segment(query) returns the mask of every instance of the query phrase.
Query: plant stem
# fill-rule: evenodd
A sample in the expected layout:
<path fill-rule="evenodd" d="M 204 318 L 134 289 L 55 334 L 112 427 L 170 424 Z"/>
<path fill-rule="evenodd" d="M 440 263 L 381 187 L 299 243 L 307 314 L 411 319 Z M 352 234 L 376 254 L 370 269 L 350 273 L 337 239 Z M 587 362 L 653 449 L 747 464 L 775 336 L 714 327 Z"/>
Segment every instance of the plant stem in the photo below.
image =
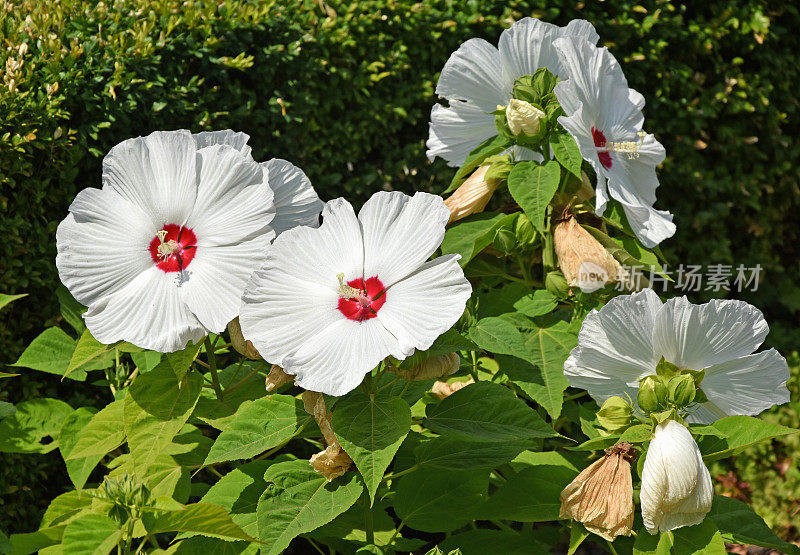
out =
<path fill-rule="evenodd" d="M 218 400 L 222 401 L 223 397 L 223 394 L 218 375 L 217 370 L 216 360 L 214 352 L 214 348 L 207 335 L 204 342 L 209 363 L 209 367 L 211 374 L 213 387 Z"/>
<path fill-rule="evenodd" d="M 405 470 L 390 474 L 384 476 L 382 480 L 383 482 L 395 479 L 401 476 L 417 470 L 420 468 L 420 464 L 415 464 L 415 465 Z"/>
<path fill-rule="evenodd" d="M 402 521 L 401 521 L 388 541 L 386 545 L 387 546 L 391 545 L 394 541 L 404 526 L 406 522 Z"/>

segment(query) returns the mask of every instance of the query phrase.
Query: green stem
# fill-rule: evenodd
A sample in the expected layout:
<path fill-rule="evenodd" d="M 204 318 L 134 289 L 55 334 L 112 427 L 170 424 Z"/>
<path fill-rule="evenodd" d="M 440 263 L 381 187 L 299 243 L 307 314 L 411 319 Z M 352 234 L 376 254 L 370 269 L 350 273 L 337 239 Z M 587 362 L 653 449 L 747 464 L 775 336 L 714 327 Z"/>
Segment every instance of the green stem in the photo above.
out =
<path fill-rule="evenodd" d="M 527 263 L 522 255 L 517 256 L 517 261 L 520 267 L 526 283 L 532 282 L 532 278 L 530 264 L 531 263 Z"/>
<path fill-rule="evenodd" d="M 401 521 L 388 541 L 386 545 L 386 546 L 390 546 L 394 541 L 404 526 L 405 525 L 405 521 Z"/>
<path fill-rule="evenodd" d="M 376 393 L 384 390 L 390 387 L 400 379 L 401 379 L 399 375 L 391 381 L 385 385 L 377 389 Z"/>
<path fill-rule="evenodd" d="M 206 335 L 205 342 L 205 346 L 209 364 L 212 380 L 212 384 L 218 400 L 222 401 L 223 397 L 223 392 L 219 380 L 215 355 L 214 352 L 214 348 L 209 339 Z"/>
<path fill-rule="evenodd" d="M 491 520 L 490 522 L 499 528 L 505 531 L 510 532 L 517 534 L 518 532 L 509 526 L 501 522 L 502 521 Z"/>
<path fill-rule="evenodd" d="M 415 465 L 405 470 L 390 474 L 383 476 L 382 482 L 390 481 L 397 478 L 401 476 L 417 470 L 420 468 L 420 464 L 415 464 Z"/>

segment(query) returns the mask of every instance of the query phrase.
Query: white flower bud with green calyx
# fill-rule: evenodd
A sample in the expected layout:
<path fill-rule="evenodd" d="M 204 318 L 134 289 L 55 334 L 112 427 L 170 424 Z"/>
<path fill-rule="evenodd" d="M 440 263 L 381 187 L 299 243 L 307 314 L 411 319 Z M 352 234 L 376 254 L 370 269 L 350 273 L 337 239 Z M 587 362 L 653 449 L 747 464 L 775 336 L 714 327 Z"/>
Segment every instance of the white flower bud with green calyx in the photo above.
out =
<path fill-rule="evenodd" d="M 546 114 L 539 108 L 526 101 L 512 98 L 509 103 L 506 109 L 506 120 L 513 135 L 517 136 L 523 133 L 529 136 L 534 136 L 539 133 L 542 121 L 546 118 Z"/>

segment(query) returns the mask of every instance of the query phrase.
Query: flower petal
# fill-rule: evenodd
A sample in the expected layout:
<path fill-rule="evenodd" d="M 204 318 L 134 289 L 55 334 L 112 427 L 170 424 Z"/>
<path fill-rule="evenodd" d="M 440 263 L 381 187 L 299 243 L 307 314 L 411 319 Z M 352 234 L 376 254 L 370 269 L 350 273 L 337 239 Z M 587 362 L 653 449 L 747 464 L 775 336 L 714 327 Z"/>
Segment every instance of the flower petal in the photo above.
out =
<path fill-rule="evenodd" d="M 158 227 L 151 217 L 114 191 L 88 188 L 78 193 L 70 208 L 70 214 L 59 224 L 56 235 L 58 255 L 56 261 L 60 279 L 78 301 L 87 306 L 107 295 L 120 291 L 140 274 L 154 265 L 147 248 Z"/>
<path fill-rule="evenodd" d="M 512 82 L 525 75 L 532 75 L 540 68 L 545 67 L 558 76 L 562 67 L 552 43 L 561 29 L 555 25 L 536 19 L 527 17 L 517 21 L 509 28 L 503 31 L 499 39 L 498 48 L 504 63 L 508 78 Z"/>
<path fill-rule="evenodd" d="M 163 352 L 171 352 L 183 349 L 189 341 L 199 342 L 208 332 L 184 303 L 179 292 L 179 273 L 164 273 L 154 265 L 141 273 L 124 288 L 93 303 L 83 316 L 90 333 L 101 343 L 108 344 L 123 340 L 143 348 Z"/>
<path fill-rule="evenodd" d="M 196 144 L 187 130 L 165 132 L 157 131 L 147 136 L 129 139 L 112 148 L 103 161 L 103 188 L 113 190 L 133 205 L 138 206 L 153 218 L 159 228 L 165 224 L 183 225 L 193 208 L 197 194 Z"/>
<path fill-rule="evenodd" d="M 511 96 L 514 80 L 506 75 L 500 54 L 496 48 L 483 39 L 473 38 L 463 43 L 450 57 L 443 68 L 436 89 L 436 94 L 451 101 L 455 100 L 468 101 L 486 113 L 494 111 L 498 104 L 505 105 Z"/>
<path fill-rule="evenodd" d="M 269 226 L 275 215 L 273 195 L 262 169 L 257 163 L 227 145 L 213 145 L 197 150 L 199 168 L 197 202 L 187 222 L 187 226 L 193 229 L 197 237 L 198 248 L 234 244 L 258 234 L 266 234 L 274 238 L 274 233 Z"/>
<path fill-rule="evenodd" d="M 320 199 L 313 187 L 309 179 L 302 170 L 284 159 L 272 159 L 260 165 L 268 170 L 269 187 L 273 190 L 276 215 L 271 225 L 277 234 L 299 225 L 314 227 L 318 227 L 320 213 L 325 205 Z"/>
<path fill-rule="evenodd" d="M 385 303 L 377 314 L 377 319 L 398 339 L 401 356 L 393 355 L 400 359 L 412 354 L 414 349 L 427 350 L 438 337 L 453 326 L 462 315 L 472 291 L 471 286 L 458 263 L 460 255 L 447 255 L 425 263 L 416 271 L 387 289 Z"/>
<path fill-rule="evenodd" d="M 652 331 L 656 315 L 663 304 L 650 288 L 634 294 L 616 297 L 607 303 L 600 311 L 594 310 L 586 316 L 579 334 L 578 345 L 571 353 L 565 364 L 565 375 L 572 386 L 585 389 L 600 403 L 610 396 L 622 394 L 636 389 L 640 378 L 654 373 L 659 357 L 654 350 L 652 339 Z M 618 390 L 623 383 L 627 385 L 625 391 Z"/>
<path fill-rule="evenodd" d="M 246 133 L 229 130 L 225 130 L 201 132 L 192 135 L 198 150 L 208 146 L 219 144 L 220 145 L 226 145 L 230 146 L 246 156 L 251 156 L 251 149 L 247 144 L 250 137 Z"/>
<path fill-rule="evenodd" d="M 654 330 L 654 343 L 656 351 L 668 361 L 681 367 L 697 371 L 750 354 L 758 348 L 764 340 L 768 332 L 768 326 L 761 312 L 753 306 L 741 301 L 715 299 L 704 305 L 693 305 L 685 296 L 668 300 L 656 316 Z"/>
<path fill-rule="evenodd" d="M 364 246 L 364 278 L 379 276 L 385 287 L 389 287 L 418 269 L 434 252 L 441 244 L 450 215 L 450 211 L 439 196 L 417 191 L 412 198 L 400 192 L 377 192 L 363 205 L 358 217 L 363 230 Z"/>
<path fill-rule="evenodd" d="M 702 391 L 706 393 L 708 399 L 728 415 L 749 415 L 754 416 L 773 406 L 789 402 L 790 396 L 786 383 L 790 377 L 787 362 L 774 348 L 760 353 L 745 356 L 707 367 L 701 386 Z"/>
<path fill-rule="evenodd" d="M 432 108 L 428 139 L 426 143 L 427 150 L 426 155 L 432 162 L 436 155 L 446 160 L 449 166 L 455 167 L 460 166 L 465 162 L 467 155 L 485 140 L 497 134 L 493 115 L 470 103 L 454 100 L 450 100 L 450 107 L 445 107 L 436 103 Z"/>

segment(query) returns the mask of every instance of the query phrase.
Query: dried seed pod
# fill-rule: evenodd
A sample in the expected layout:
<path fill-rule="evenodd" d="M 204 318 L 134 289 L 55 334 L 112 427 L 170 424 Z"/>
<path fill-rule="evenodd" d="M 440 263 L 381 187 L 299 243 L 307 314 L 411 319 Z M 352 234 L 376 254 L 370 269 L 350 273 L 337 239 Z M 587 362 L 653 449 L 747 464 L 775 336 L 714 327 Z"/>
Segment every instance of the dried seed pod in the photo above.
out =
<path fill-rule="evenodd" d="M 229 323 L 227 327 L 230 337 L 232 345 L 237 352 L 252 360 L 261 360 L 261 356 L 250 341 L 244 338 L 240 325 L 238 316 Z"/>
<path fill-rule="evenodd" d="M 346 473 L 352 465 L 353 461 L 340 445 L 332 429 L 331 422 L 331 413 L 326 410 L 324 399 L 321 393 L 305 390 L 302 395 L 305 411 L 315 417 L 327 445 L 326 449 L 312 456 L 309 461 L 314 470 L 330 481 Z"/>
<path fill-rule="evenodd" d="M 554 245 L 560 268 L 567 282 L 570 287 L 579 287 L 582 291 L 589 292 L 595 291 L 606 284 L 617 281 L 620 269 L 620 265 L 608 251 L 590 234 L 580 225 L 574 216 L 569 215 L 563 220 L 558 222 L 554 229 Z"/>
<path fill-rule="evenodd" d="M 634 513 L 633 492 L 630 461 L 634 459 L 635 453 L 630 443 L 620 443 L 606 450 L 605 456 L 593 463 L 579 474 L 561 493 L 560 518 L 570 518 L 582 523 L 590 531 L 610 541 L 620 535 L 629 536 L 633 525 Z"/>
<path fill-rule="evenodd" d="M 294 380 L 294 376 L 285 373 L 281 367 L 277 365 L 272 365 L 271 369 L 266 379 L 265 385 L 267 392 L 271 392 L 277 389 L 281 386 Z"/>

